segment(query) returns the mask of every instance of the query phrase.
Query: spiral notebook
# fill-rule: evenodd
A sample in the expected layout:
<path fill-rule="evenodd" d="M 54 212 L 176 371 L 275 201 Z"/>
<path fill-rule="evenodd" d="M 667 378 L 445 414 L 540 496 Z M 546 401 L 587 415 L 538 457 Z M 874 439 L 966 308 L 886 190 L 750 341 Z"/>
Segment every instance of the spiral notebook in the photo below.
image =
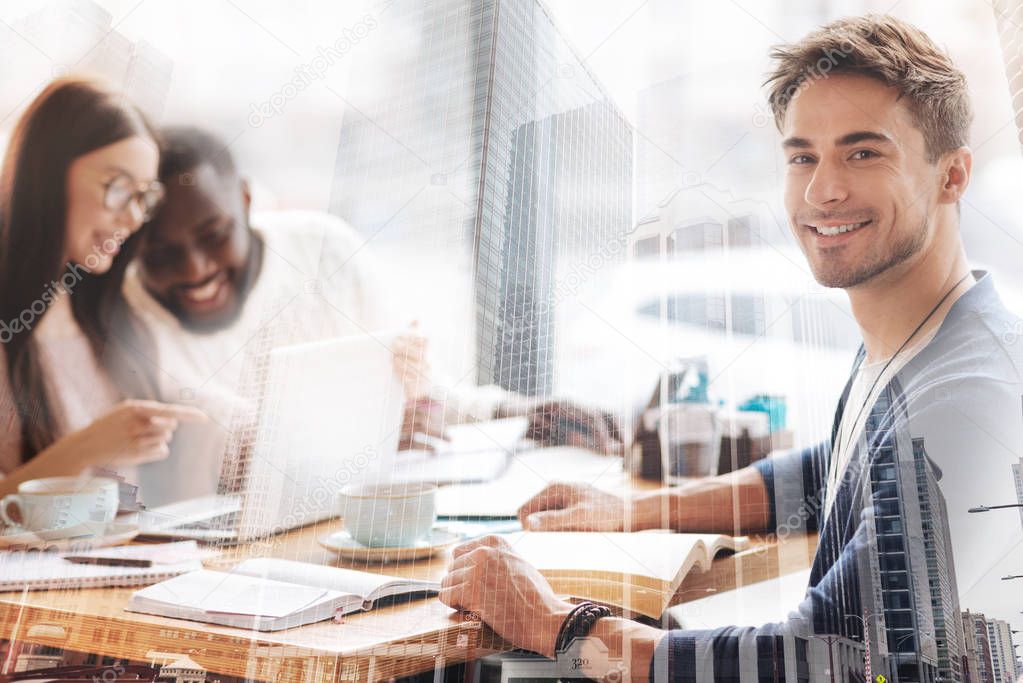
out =
<path fill-rule="evenodd" d="M 0 592 L 32 590 L 69 589 L 122 586 L 141 586 L 155 583 L 202 568 L 202 560 L 195 558 L 180 562 L 155 563 L 149 567 L 123 567 L 73 563 L 63 559 L 63 553 L 50 551 L 10 551 L 0 553 Z"/>

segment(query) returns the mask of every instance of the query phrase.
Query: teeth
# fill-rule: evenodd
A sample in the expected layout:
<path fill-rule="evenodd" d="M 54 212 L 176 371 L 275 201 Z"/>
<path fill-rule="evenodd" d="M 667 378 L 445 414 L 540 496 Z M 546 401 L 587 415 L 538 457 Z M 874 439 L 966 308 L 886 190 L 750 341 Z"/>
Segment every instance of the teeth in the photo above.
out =
<path fill-rule="evenodd" d="M 218 277 L 202 286 L 182 290 L 182 293 L 185 298 L 196 303 L 204 303 L 215 298 L 219 291 L 222 284 L 222 278 Z"/>
<path fill-rule="evenodd" d="M 853 223 L 836 226 L 827 226 L 811 225 L 820 235 L 827 236 L 833 236 L 860 228 L 866 225 L 870 221 L 865 221 L 860 223 Z"/>

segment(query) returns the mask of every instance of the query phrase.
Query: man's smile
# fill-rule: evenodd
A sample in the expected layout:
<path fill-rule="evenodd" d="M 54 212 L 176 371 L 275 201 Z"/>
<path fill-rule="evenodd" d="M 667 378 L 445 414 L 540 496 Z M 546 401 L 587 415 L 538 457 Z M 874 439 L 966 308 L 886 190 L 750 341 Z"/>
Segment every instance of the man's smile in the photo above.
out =
<path fill-rule="evenodd" d="M 174 289 L 176 297 L 181 304 L 190 309 L 215 309 L 224 303 L 228 290 L 228 277 L 226 271 L 222 270 L 199 283 L 192 285 L 179 285 Z"/>
<path fill-rule="evenodd" d="M 813 229 L 819 236 L 832 237 L 854 231 L 864 227 L 871 223 L 871 219 L 860 222 L 853 222 L 837 223 L 832 221 L 815 223 L 807 223 L 806 227 Z"/>

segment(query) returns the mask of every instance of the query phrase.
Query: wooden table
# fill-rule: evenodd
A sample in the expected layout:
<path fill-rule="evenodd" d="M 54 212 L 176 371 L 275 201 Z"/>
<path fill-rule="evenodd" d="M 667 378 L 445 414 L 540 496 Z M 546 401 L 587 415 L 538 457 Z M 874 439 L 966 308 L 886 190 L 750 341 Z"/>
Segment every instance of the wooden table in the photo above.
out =
<path fill-rule="evenodd" d="M 274 633 L 263 633 L 127 612 L 123 610 L 134 588 L 102 588 L 0 594 L 0 639 L 44 645 L 146 662 L 151 651 L 182 653 L 211 672 L 266 681 L 359 681 L 401 676 L 432 670 L 435 666 L 471 660 L 511 648 L 486 627 L 468 620 L 431 597 L 348 616 L 342 623 L 322 622 Z M 749 551 L 716 559 L 708 573 L 689 575 L 676 594 L 675 604 L 707 595 L 705 589 L 730 590 L 808 567 L 815 547 L 815 538 L 801 535 L 784 538 L 754 538 Z M 251 556 L 268 556 L 379 571 L 390 574 L 440 580 L 450 560 L 450 553 L 411 563 L 369 567 L 343 563 L 318 545 L 317 539 L 340 525 L 334 520 L 299 529 L 262 543 L 231 549 L 218 563 L 229 564 Z"/>

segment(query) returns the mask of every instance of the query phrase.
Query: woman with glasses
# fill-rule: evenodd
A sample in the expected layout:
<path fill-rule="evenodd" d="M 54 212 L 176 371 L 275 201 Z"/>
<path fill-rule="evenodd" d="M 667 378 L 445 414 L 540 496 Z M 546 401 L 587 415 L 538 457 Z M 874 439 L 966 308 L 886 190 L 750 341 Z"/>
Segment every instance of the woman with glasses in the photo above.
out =
<path fill-rule="evenodd" d="M 119 296 L 123 275 L 136 241 L 134 235 L 160 204 L 164 190 L 156 179 L 159 155 L 154 133 L 144 118 L 125 98 L 88 79 L 60 79 L 50 84 L 32 102 L 15 127 L 0 172 L 0 495 L 13 491 L 21 481 L 47 476 L 74 475 L 90 469 L 123 468 L 166 457 L 169 441 L 179 419 L 202 419 L 202 414 L 189 408 L 141 400 L 126 401 L 117 387 L 130 389 L 129 396 L 149 396 L 143 327 L 134 324 Z"/>

